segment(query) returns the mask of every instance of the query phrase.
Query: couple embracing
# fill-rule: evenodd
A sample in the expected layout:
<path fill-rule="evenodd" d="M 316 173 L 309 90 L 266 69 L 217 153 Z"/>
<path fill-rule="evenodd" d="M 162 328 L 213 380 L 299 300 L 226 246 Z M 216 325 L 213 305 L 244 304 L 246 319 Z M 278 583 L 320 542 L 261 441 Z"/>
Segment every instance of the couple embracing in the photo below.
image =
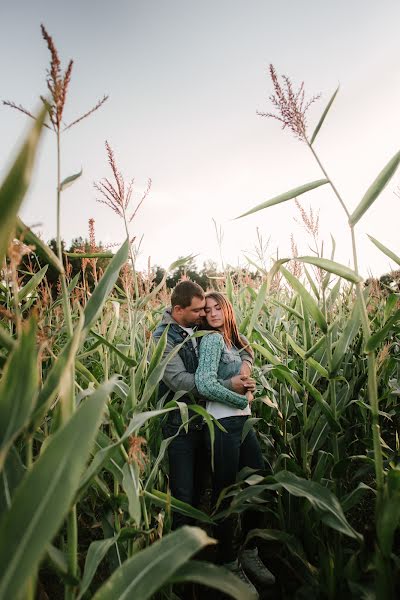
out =
<path fill-rule="evenodd" d="M 244 336 L 239 333 L 232 305 L 225 296 L 217 292 L 205 293 L 198 284 L 187 280 L 177 284 L 171 296 L 171 306 L 165 313 L 161 323 L 153 334 L 156 342 L 168 326 L 166 354 L 190 337 L 168 363 L 160 387 L 159 395 L 169 401 L 176 392 L 187 392 L 179 399 L 189 405 L 189 416 L 193 417 L 196 413 L 190 411 L 190 404 L 201 404 L 223 426 L 226 433 L 215 427 L 214 456 L 214 469 L 212 475 L 213 500 L 214 504 L 223 488 L 235 483 L 238 472 L 245 467 L 263 471 L 264 463 L 260 447 L 254 429 L 250 429 L 242 442 L 243 428 L 250 415 L 255 381 L 250 377 L 253 361 L 253 352 Z M 199 414 L 190 420 L 188 431 L 183 427 L 179 411 L 171 411 L 163 430 L 164 437 L 172 437 L 179 431 L 168 447 L 170 489 L 174 497 L 193 506 L 197 506 L 209 467 L 211 444 L 208 428 Z M 214 534 L 218 541 L 219 562 L 240 577 L 256 593 L 255 589 L 248 577 L 263 585 L 274 584 L 274 576 L 259 559 L 256 545 L 251 541 L 239 556 L 234 539 L 235 521 L 231 516 L 217 523 Z M 252 529 L 262 527 L 262 513 L 247 509 L 242 518 L 243 538 Z M 173 529 L 191 522 L 189 518 L 176 512 L 173 515 Z M 197 328 L 211 331 L 202 337 L 191 337 Z M 226 503 L 221 505 L 221 510 L 227 507 Z"/>

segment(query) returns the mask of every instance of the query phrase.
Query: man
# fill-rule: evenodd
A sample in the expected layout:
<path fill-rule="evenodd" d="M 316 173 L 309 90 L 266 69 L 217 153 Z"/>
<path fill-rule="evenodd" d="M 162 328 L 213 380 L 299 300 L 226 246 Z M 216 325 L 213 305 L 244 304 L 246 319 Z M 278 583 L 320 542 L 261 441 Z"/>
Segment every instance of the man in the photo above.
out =
<path fill-rule="evenodd" d="M 188 432 L 182 427 L 179 433 L 168 446 L 170 487 L 172 496 L 193 506 L 198 505 L 207 470 L 202 417 L 198 415 L 189 423 Z M 187 280 L 177 284 L 171 296 L 171 308 L 165 312 L 162 322 L 153 333 L 154 339 L 157 342 L 168 325 L 167 342 L 165 356 L 192 334 L 205 316 L 205 298 L 203 289 L 197 284 Z M 196 388 L 194 375 L 198 365 L 198 351 L 196 338 L 189 339 L 168 363 L 159 390 L 159 397 L 165 396 L 166 402 L 173 398 L 175 392 L 183 391 L 187 393 L 178 399 L 189 406 L 195 403 L 203 404 Z M 225 386 L 242 395 L 255 388 L 255 381 L 249 378 L 253 359 L 249 353 L 244 353 L 241 374 L 220 382 Z M 175 435 L 183 423 L 178 410 L 169 412 L 163 432 L 165 438 Z M 175 512 L 173 516 L 172 528 L 175 529 L 182 525 L 192 523 L 190 518 Z M 189 417 L 197 414 L 189 410 Z"/>

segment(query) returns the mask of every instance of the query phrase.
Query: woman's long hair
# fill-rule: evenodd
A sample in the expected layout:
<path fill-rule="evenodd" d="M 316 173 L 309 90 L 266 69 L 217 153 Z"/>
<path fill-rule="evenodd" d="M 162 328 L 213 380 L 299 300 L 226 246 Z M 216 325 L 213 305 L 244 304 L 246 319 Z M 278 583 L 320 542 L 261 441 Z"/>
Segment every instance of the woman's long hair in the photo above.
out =
<path fill-rule="evenodd" d="M 239 332 L 232 304 L 223 294 L 214 291 L 206 293 L 205 297 L 214 299 L 218 303 L 222 310 L 224 317 L 224 321 L 222 333 L 225 342 L 228 348 L 234 346 L 237 348 L 244 348 L 252 354 L 252 350 L 248 344 L 244 341 Z"/>

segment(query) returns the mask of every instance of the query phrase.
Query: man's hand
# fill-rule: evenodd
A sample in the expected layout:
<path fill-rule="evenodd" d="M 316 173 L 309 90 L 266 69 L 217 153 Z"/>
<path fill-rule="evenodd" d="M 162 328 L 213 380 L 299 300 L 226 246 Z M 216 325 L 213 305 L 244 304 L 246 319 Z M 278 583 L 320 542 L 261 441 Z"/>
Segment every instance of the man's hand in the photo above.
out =
<path fill-rule="evenodd" d="M 248 401 L 248 405 L 249 403 L 250 407 L 254 399 L 254 396 L 252 392 L 248 391 L 247 390 L 246 394 L 245 394 Z"/>
<path fill-rule="evenodd" d="M 239 374 L 248 377 L 250 377 L 252 369 L 252 367 L 250 363 L 246 361 L 242 361 L 241 369 L 240 370 Z"/>
<path fill-rule="evenodd" d="M 231 378 L 231 387 L 233 391 L 241 395 L 245 395 L 247 391 L 254 391 L 256 387 L 256 382 L 255 380 L 244 375 L 238 374 L 240 375 L 235 376 Z"/>

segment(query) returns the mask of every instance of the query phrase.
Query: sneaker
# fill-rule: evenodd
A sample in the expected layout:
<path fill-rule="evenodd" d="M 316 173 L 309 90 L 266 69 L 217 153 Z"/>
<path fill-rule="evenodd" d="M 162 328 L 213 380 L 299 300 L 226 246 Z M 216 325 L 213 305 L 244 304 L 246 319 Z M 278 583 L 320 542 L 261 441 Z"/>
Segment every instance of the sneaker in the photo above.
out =
<path fill-rule="evenodd" d="M 259 557 L 257 548 L 243 550 L 241 554 L 240 563 L 244 570 L 251 578 L 256 580 L 260 585 L 267 586 L 275 585 L 275 577 L 264 564 Z"/>
<path fill-rule="evenodd" d="M 225 563 L 223 566 L 227 569 L 242 581 L 247 586 L 250 593 L 251 593 L 255 600 L 259 599 L 259 595 L 255 587 L 249 579 L 243 570 L 237 559 L 233 562 L 229 563 Z"/>

